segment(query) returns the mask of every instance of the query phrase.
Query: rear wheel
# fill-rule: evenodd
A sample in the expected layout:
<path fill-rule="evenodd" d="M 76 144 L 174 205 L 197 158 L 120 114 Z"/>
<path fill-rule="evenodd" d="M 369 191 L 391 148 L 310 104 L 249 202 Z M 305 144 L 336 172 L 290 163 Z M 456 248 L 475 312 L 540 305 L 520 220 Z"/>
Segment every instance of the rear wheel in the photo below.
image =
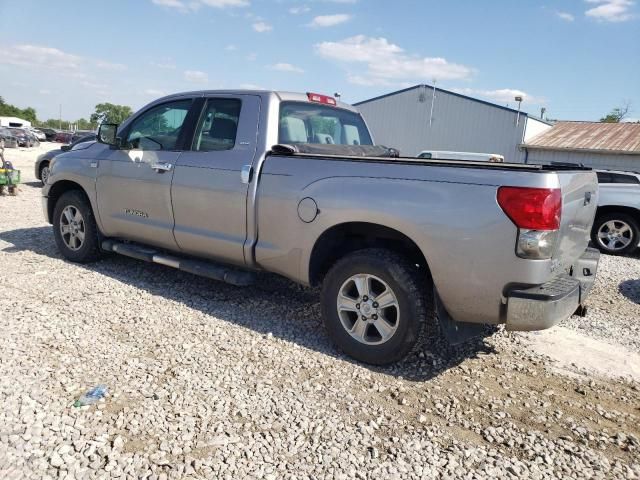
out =
<path fill-rule="evenodd" d="M 97 260 L 100 253 L 99 249 L 98 230 L 92 210 L 88 200 L 82 192 L 74 190 L 65 193 L 57 200 L 54 210 L 53 223 L 55 241 L 60 251 L 65 258 L 74 262 L 85 263 Z"/>
<path fill-rule="evenodd" d="M 389 250 L 375 249 L 366 249 L 349 254 L 338 261 L 329 271 L 324 280 L 321 297 L 323 319 L 330 337 L 338 347 L 353 358 L 367 363 L 381 365 L 399 361 L 415 348 L 428 322 L 434 322 L 430 298 L 431 284 L 417 268 L 403 256 Z"/>
<path fill-rule="evenodd" d="M 621 255 L 631 253 L 637 248 L 640 238 L 640 229 L 637 222 L 632 216 L 622 213 L 609 213 L 596 218 L 592 232 L 592 240 L 597 247 L 604 253 L 615 255 Z"/>

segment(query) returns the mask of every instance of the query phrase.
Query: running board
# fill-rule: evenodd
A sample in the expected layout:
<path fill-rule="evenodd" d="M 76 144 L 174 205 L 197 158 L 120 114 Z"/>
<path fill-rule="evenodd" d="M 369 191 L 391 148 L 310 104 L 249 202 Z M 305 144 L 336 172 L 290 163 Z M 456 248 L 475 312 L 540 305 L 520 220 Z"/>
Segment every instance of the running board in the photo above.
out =
<path fill-rule="evenodd" d="M 104 240 L 101 246 L 103 250 L 116 253 L 140 260 L 164 265 L 197 275 L 231 284 L 237 286 L 248 286 L 254 284 L 256 279 L 255 273 L 207 261 L 183 258 L 167 255 L 149 247 L 133 244 L 117 242 L 110 240 Z"/>

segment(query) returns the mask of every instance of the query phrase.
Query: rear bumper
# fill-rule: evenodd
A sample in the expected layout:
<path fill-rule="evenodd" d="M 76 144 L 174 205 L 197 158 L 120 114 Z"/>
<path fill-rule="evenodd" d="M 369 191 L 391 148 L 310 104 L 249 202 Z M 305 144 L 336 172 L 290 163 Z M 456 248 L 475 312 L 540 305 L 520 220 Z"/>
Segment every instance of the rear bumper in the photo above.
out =
<path fill-rule="evenodd" d="M 580 258 L 572 265 L 571 274 L 564 273 L 543 284 L 523 289 L 512 290 L 507 296 L 507 315 L 506 326 L 508 330 L 523 331 L 542 330 L 553 326 L 571 316 L 585 301 L 594 282 L 600 253 L 596 249 L 588 248 Z"/>

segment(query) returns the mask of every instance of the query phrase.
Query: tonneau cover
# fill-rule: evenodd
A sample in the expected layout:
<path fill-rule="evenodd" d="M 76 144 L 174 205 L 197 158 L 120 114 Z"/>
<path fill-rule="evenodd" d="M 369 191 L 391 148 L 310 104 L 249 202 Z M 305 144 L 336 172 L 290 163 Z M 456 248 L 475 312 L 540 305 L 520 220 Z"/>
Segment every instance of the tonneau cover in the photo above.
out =
<path fill-rule="evenodd" d="M 354 157 L 388 157 L 395 158 L 399 157 L 399 151 L 395 149 L 380 145 L 347 145 L 325 144 L 299 143 L 294 144 L 280 144 L 272 146 L 272 151 L 277 154 L 286 154 L 300 153 Z"/>

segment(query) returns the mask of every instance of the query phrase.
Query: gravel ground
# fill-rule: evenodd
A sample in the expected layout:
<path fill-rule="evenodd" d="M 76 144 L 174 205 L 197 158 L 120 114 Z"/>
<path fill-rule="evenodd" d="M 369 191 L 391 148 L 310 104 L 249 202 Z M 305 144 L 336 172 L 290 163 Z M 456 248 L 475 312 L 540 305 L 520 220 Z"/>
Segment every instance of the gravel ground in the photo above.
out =
<path fill-rule="evenodd" d="M 586 318 L 572 317 L 564 325 L 593 337 L 626 346 L 630 350 L 640 353 L 640 257 L 616 257 L 602 255 L 596 282 L 589 301 L 590 312 Z"/>
<path fill-rule="evenodd" d="M 546 358 L 527 348 L 520 335 L 501 331 L 458 348 L 437 344 L 391 368 L 371 368 L 351 361 L 333 349 L 321 325 L 316 292 L 267 274 L 257 287 L 241 289 L 115 255 L 87 267 L 63 261 L 55 248 L 50 226 L 42 221 L 39 192 L 31 171 L 36 151 L 7 150 L 7 157 L 23 170 L 24 185 L 18 197 L 0 197 L 0 403 L 0 478 L 151 478 L 281 479 L 528 478 L 640 478 L 640 386 L 637 382 L 555 373 Z M 588 318 L 568 321 L 569 327 L 638 349 L 638 259 L 604 258 Z M 97 405 L 75 408 L 72 403 L 88 388 L 100 383 L 108 385 L 110 394 Z"/>

